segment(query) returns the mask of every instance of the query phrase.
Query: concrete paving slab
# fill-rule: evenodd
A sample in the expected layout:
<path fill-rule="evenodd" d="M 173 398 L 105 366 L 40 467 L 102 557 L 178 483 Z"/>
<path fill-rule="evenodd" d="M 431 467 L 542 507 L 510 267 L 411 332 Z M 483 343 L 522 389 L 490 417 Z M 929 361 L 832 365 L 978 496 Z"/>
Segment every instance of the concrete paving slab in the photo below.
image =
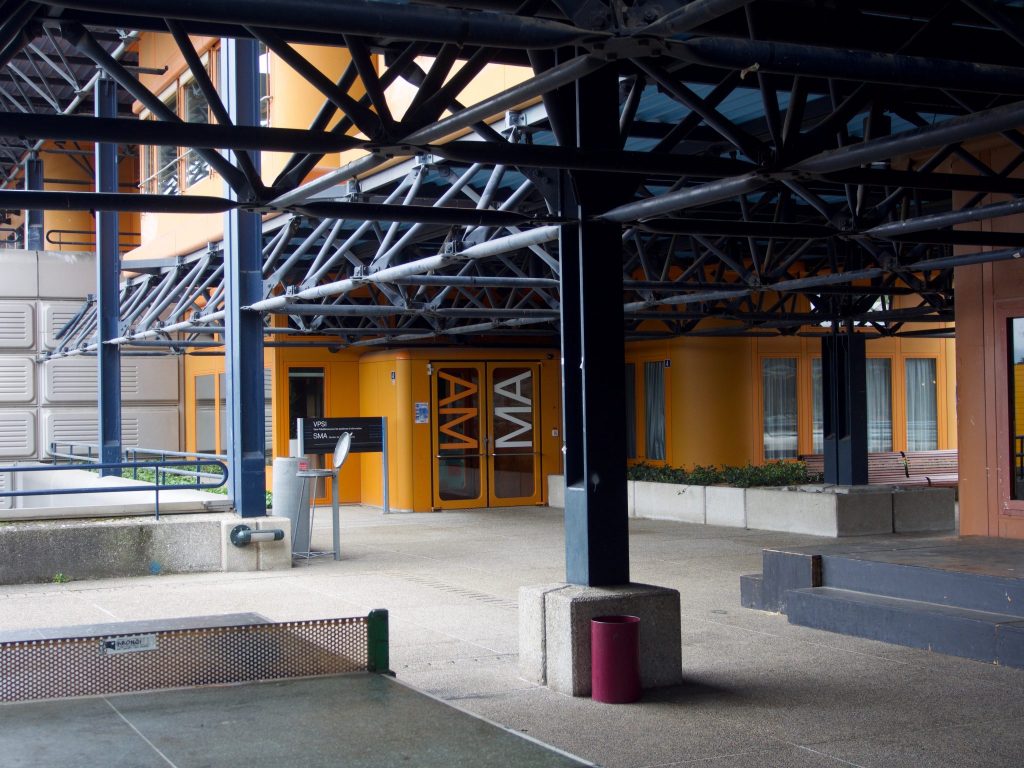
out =
<path fill-rule="evenodd" d="M 275 620 L 316 617 L 354 605 L 358 614 L 378 606 L 391 610 L 392 666 L 403 681 L 420 682 L 464 708 L 613 768 L 686 765 L 755 766 L 914 765 L 1020 766 L 1020 717 L 1024 717 L 1024 672 L 790 625 L 783 616 L 739 608 L 739 575 L 761 571 L 761 547 L 823 546 L 822 538 L 631 518 L 631 578 L 680 590 L 683 686 L 647 693 L 639 704 L 601 705 L 529 685 L 516 675 L 517 612 L 513 609 L 519 587 L 564 579 L 562 510 L 538 508 L 385 516 L 373 508 L 342 507 L 343 561 L 318 561 L 287 571 L 238 574 L 196 574 L 0 587 L 0 630 L 208 613 L 250 611 Z M 885 552 L 899 546 L 935 547 L 935 538 L 892 536 L 857 539 L 860 552 Z M 938 732 L 947 752 L 929 746 L 927 734 Z"/>

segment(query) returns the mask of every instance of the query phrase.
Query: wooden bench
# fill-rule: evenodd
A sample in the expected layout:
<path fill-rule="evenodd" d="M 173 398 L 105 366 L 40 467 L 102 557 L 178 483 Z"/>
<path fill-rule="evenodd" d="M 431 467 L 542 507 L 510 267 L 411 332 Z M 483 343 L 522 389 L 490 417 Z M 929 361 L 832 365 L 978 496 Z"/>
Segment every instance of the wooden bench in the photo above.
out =
<path fill-rule="evenodd" d="M 958 450 L 936 450 L 932 451 L 883 452 L 868 453 L 868 484 L 903 485 L 924 485 L 938 487 L 956 487 L 958 483 Z M 820 454 L 812 454 L 799 457 L 807 466 L 808 472 L 814 474 L 824 474 L 824 456 Z"/>

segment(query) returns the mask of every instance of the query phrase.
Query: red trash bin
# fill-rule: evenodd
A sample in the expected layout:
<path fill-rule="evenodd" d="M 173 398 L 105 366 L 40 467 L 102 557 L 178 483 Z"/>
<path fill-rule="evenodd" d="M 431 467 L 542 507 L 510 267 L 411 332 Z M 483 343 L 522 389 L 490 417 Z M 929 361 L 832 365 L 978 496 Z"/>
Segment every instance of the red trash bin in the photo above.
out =
<path fill-rule="evenodd" d="M 639 663 L 639 642 L 640 620 L 637 616 L 598 616 L 591 620 L 592 699 L 606 703 L 629 703 L 639 700 L 641 693 Z"/>

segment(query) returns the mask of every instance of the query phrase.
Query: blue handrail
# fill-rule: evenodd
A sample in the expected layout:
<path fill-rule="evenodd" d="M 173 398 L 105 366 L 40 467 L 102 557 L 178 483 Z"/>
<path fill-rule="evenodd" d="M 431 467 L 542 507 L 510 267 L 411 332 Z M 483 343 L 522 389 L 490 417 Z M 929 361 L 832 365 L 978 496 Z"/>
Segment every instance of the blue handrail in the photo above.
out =
<path fill-rule="evenodd" d="M 0 473 L 30 472 L 105 469 L 154 469 L 155 482 L 144 487 L 132 486 L 100 486 L 22 491 L 0 491 L 0 498 L 28 496 L 67 495 L 81 493 L 144 492 L 152 489 L 155 493 L 155 517 L 159 521 L 159 490 L 209 490 L 221 487 L 228 481 L 228 468 L 223 462 L 209 459 L 187 461 L 183 460 L 136 462 L 120 462 L 56 465 L 0 466 Z M 175 467 L 195 467 L 196 480 L 194 483 L 160 483 L 161 477 L 166 481 L 167 469 Z M 212 472 L 200 473 L 200 466 L 220 469 L 220 473 Z M 219 478 L 217 483 L 203 483 L 200 478 L 215 478 Z M 175 472 L 171 469 L 174 474 L 186 474 L 181 472 Z"/>

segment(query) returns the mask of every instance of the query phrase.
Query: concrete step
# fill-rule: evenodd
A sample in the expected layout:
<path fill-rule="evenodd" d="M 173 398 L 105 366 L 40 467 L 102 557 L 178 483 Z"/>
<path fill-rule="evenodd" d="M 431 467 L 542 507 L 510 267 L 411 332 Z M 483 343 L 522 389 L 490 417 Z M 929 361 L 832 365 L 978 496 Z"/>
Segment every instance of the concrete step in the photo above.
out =
<path fill-rule="evenodd" d="M 1024 578 L 1010 578 L 961 570 L 943 569 L 941 560 L 937 560 L 934 567 L 918 563 L 888 562 L 860 557 L 823 555 L 821 586 L 871 593 L 883 596 L 916 600 L 979 611 L 1007 614 L 1024 618 Z"/>
<path fill-rule="evenodd" d="M 872 594 L 828 586 L 790 590 L 787 596 L 787 615 L 790 623 L 844 634 L 851 635 L 1013 667 L 1024 667 L 1024 621 L 1018 616 L 1004 613 L 974 610 L 922 601 Z"/>

